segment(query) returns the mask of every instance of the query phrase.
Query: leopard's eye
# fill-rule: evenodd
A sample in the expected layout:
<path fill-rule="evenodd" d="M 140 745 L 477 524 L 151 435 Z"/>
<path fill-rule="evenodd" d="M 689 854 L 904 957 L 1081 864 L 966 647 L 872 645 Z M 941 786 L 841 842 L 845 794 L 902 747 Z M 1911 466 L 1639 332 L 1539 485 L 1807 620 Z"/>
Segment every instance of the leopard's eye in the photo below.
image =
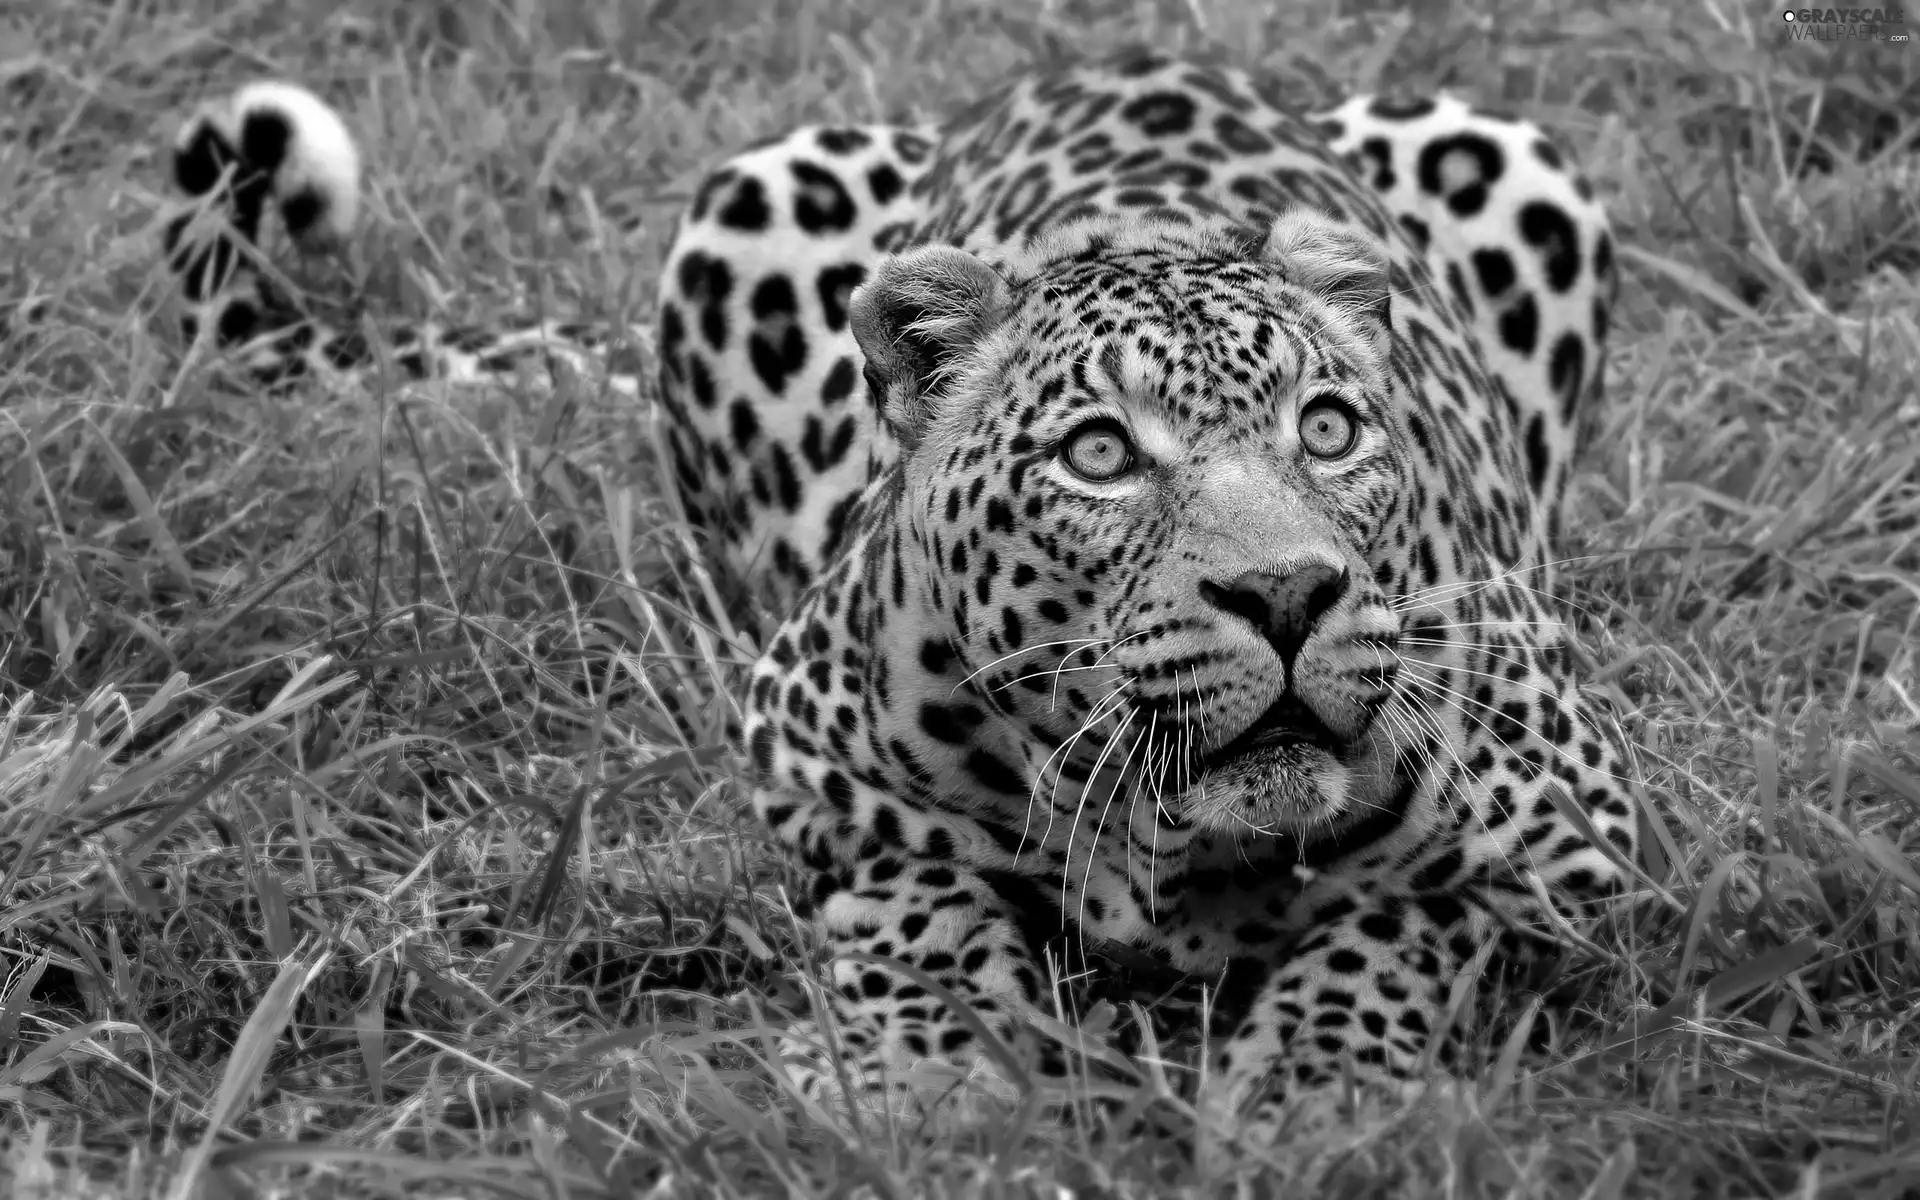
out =
<path fill-rule="evenodd" d="M 1320 397 L 1309 402 L 1302 410 L 1299 423 L 1301 441 L 1307 452 L 1319 458 L 1336 459 L 1348 453 L 1358 440 L 1359 423 L 1351 409 L 1345 402 L 1329 397 Z"/>
<path fill-rule="evenodd" d="M 1109 482 L 1125 474 L 1134 464 L 1133 449 L 1118 423 L 1110 419 L 1100 418 L 1083 424 L 1068 434 L 1061 444 L 1060 457 L 1071 471 L 1090 482 Z"/>

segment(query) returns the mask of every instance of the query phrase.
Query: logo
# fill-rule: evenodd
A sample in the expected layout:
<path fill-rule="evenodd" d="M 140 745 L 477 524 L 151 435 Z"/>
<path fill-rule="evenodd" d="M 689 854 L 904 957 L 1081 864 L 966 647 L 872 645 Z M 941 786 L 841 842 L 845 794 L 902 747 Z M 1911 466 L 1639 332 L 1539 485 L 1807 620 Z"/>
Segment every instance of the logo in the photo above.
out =
<path fill-rule="evenodd" d="M 1910 44 L 1911 36 L 1907 27 L 1905 10 L 1901 8 L 1842 9 L 1838 8 L 1815 8 L 1783 11 L 1783 41 L 1870 41 Z"/>

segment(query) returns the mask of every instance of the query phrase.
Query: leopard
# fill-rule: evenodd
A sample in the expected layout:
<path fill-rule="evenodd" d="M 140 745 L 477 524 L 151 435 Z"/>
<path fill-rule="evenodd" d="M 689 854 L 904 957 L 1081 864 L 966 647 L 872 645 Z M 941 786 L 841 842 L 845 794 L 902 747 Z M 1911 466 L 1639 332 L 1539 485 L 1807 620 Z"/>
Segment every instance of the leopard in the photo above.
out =
<path fill-rule="evenodd" d="M 743 730 L 754 810 L 802 873 L 801 904 L 829 944 L 835 1046 L 792 1065 L 802 1087 L 853 1088 L 884 1112 L 940 1089 L 943 1065 L 1005 1084 L 1010 1047 L 1042 1055 L 1046 1020 L 1085 1010 L 1090 963 L 1148 961 L 1233 994 L 1206 1055 L 1205 1120 L 1271 1138 L 1290 1106 L 1355 1083 L 1403 1094 L 1445 1059 L 1456 982 L 1492 989 L 1598 947 L 1581 932 L 1631 886 L 1637 829 L 1624 745 L 1581 686 L 1552 587 L 1575 457 L 1600 399 L 1616 279 L 1612 228 L 1591 185 L 1539 125 L 1452 97 L 1361 94 L 1304 112 L 1276 80 L 1220 62 L 1139 49 L 1029 71 L 933 124 L 803 126 L 717 164 L 684 212 L 661 277 L 657 345 L 677 490 L 724 559 L 785 614 L 751 673 Z"/>
<path fill-rule="evenodd" d="M 1555 585 L 1571 479 L 1599 403 L 1616 281 L 1612 227 L 1594 189 L 1541 126 L 1452 96 L 1360 93 L 1318 107 L 1297 104 L 1284 80 L 1209 56 L 1137 48 L 1026 69 L 932 122 L 802 124 L 707 169 L 673 226 L 651 328 L 608 332 L 565 321 L 476 330 L 412 324 L 392 339 L 407 375 L 550 386 L 566 364 L 657 410 L 665 425 L 664 485 L 713 564 L 765 618 L 739 702 L 742 779 L 752 812 L 794 872 L 793 906 L 830 951 L 820 1020 L 794 1022 L 779 1064 L 802 1094 L 884 1114 L 925 1113 L 964 1075 L 1003 1096 L 1063 1066 L 1057 1032 L 1115 975 L 1164 973 L 1219 999 L 1196 1038 L 1202 1123 L 1271 1141 L 1292 1111 L 1355 1085 L 1396 1095 L 1453 1066 L 1459 987 L 1501 997 L 1574 959 L 1606 957 L 1590 933 L 1633 887 L 1638 834 L 1629 746 L 1584 681 Z M 296 311 L 251 260 L 269 214 L 306 250 L 350 236 L 361 164 L 339 116 L 310 92 L 276 82 L 197 113 L 175 145 L 175 179 L 195 210 L 166 224 L 166 255 L 191 303 L 190 327 L 270 382 L 364 372 L 376 359 L 363 338 Z M 651 341 L 654 375 L 613 369 L 610 350 L 623 336 Z"/>

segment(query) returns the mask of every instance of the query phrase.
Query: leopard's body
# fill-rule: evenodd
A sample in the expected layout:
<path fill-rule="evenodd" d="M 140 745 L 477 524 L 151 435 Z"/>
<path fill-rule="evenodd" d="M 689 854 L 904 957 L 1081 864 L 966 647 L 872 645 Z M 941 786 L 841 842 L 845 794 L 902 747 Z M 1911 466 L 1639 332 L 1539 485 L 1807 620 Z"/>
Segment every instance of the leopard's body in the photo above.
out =
<path fill-rule="evenodd" d="M 678 494 L 724 570 L 784 616 L 754 670 L 744 716 L 755 810 L 807 874 L 810 906 L 831 943 L 847 1062 L 798 1064 L 811 1087 L 850 1077 L 894 1099 L 899 1073 L 923 1061 L 982 1062 L 974 1029 L 891 959 L 931 976 L 1016 1046 L 1032 1013 L 1051 1010 L 1049 954 L 1117 946 L 1199 977 L 1252 972 L 1251 999 L 1221 1052 L 1211 1106 L 1273 1115 L 1284 1096 L 1355 1073 L 1363 1082 L 1411 1079 L 1441 1028 L 1451 982 L 1486 945 L 1519 964 L 1620 885 L 1636 845 L 1621 763 L 1577 686 L 1546 585 L 1581 418 L 1598 398 L 1613 270 L 1605 215 L 1537 128 L 1444 98 L 1399 106 L 1362 96 L 1310 119 L 1286 111 L 1245 73 L 1139 53 L 1026 77 L 934 127 L 807 127 L 739 155 L 711 173 L 681 224 L 662 276 L 657 348 Z"/>

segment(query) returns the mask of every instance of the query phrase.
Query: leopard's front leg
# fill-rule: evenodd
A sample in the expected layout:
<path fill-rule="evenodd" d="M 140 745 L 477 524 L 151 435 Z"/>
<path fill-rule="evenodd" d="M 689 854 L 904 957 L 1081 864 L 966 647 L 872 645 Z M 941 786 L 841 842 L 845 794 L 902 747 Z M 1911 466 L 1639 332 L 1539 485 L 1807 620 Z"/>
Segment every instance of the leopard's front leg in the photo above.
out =
<path fill-rule="evenodd" d="M 879 822 L 896 836 L 885 838 L 823 818 L 818 810 L 782 829 L 779 805 L 762 805 L 774 814 L 776 832 L 796 847 L 811 876 L 813 916 L 832 953 L 830 1002 L 838 1036 L 790 1047 L 788 1072 L 808 1097 L 824 1102 L 850 1084 L 857 1108 L 913 1116 L 925 1110 L 928 1101 L 955 1091 L 956 1075 L 966 1073 L 1004 1099 L 1014 1091 L 1007 1071 L 975 1027 L 940 995 L 890 961 L 916 968 L 951 994 L 998 1043 L 1024 1057 L 1028 1039 L 1025 1016 L 1037 1009 L 1044 979 L 1022 930 L 1019 912 L 981 870 L 967 864 L 965 820 L 919 817 L 918 822 Z"/>
<path fill-rule="evenodd" d="M 1449 896 L 1355 889 L 1343 897 L 1318 904 L 1317 923 L 1274 968 L 1225 1047 L 1219 1051 L 1202 1105 L 1206 1127 L 1217 1132 L 1240 1125 L 1257 1141 L 1277 1125 L 1289 1100 L 1332 1098 L 1350 1072 L 1357 1086 L 1399 1093 L 1418 1080 L 1431 1039 L 1442 1035 L 1451 988 L 1471 947 L 1494 932 L 1492 917 Z"/>

